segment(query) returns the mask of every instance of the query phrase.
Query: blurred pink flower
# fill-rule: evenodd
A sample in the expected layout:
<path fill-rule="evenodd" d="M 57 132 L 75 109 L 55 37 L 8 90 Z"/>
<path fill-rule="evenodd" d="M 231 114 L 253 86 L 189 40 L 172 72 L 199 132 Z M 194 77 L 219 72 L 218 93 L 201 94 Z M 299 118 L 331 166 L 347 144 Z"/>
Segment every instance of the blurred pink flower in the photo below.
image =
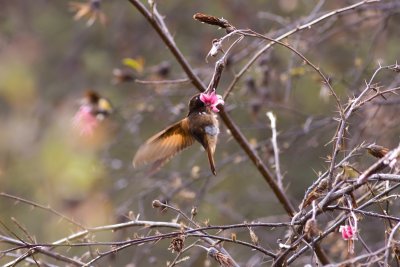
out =
<path fill-rule="evenodd" d="M 357 240 L 356 234 L 357 230 L 355 227 L 348 225 L 344 225 L 340 226 L 339 231 L 341 232 L 343 240 Z"/>
<path fill-rule="evenodd" d="M 73 119 L 73 126 L 77 129 L 78 129 L 80 134 L 86 136 L 91 136 L 98 125 L 98 121 L 95 115 L 92 114 L 92 108 L 88 106 L 84 105 L 82 105 L 74 116 Z"/>
<path fill-rule="evenodd" d="M 223 100 L 221 95 L 217 95 L 214 90 L 210 93 L 201 93 L 200 95 L 200 99 L 206 106 L 210 106 L 213 112 L 219 112 L 219 110 L 217 107 L 217 105 L 222 104 L 222 105 L 224 104 L 224 100 Z"/>

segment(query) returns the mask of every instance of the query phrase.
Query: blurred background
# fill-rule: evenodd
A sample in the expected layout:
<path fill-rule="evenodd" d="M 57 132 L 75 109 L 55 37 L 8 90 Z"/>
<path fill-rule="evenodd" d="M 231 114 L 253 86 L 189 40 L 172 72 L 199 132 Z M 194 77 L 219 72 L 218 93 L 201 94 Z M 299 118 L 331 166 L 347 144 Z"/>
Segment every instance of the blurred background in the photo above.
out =
<path fill-rule="evenodd" d="M 197 143 L 177 156 L 151 177 L 146 177 L 146 168 L 133 169 L 131 161 L 138 148 L 148 137 L 186 116 L 188 100 L 198 91 L 187 81 L 164 84 L 144 83 L 143 81 L 175 80 L 187 78 L 167 48 L 147 22 L 128 1 L 103 1 L 93 25 L 87 15 L 77 19 L 85 1 L 17 1 L 1 1 L 0 26 L 0 191 L 30 200 L 52 208 L 88 227 L 128 221 L 129 212 L 145 220 L 169 221 L 177 216 L 171 212 L 162 213 L 150 206 L 154 199 L 166 200 L 188 214 L 194 205 L 198 210 L 197 221 L 216 225 L 255 221 L 279 222 L 290 220 L 259 173 L 223 125 L 215 157 L 218 175 L 212 177 L 206 155 Z M 281 151 L 281 164 L 286 191 L 294 206 L 298 206 L 307 188 L 329 165 L 325 162 L 332 150 L 331 140 L 337 127 L 337 109 L 334 99 L 318 74 L 287 49 L 275 45 L 254 64 L 239 82 L 226 102 L 225 108 L 273 171 L 273 150 L 270 142 L 271 132 L 266 112 L 272 110 L 277 117 L 278 140 Z M 303 54 L 329 77 L 343 104 L 363 89 L 378 65 L 391 65 L 400 59 L 399 33 L 400 7 L 398 1 L 382 1 L 328 19 L 285 40 Z M 193 14 L 200 12 L 225 18 L 238 28 L 249 28 L 274 38 L 329 11 L 353 4 L 358 1 L 307 1 L 303 0 L 255 1 L 194 1 L 171 0 L 158 2 L 158 7 L 179 48 L 206 85 L 214 69 L 215 58 L 205 60 L 213 39 L 222 37 L 226 32 L 192 19 Z M 381 98 L 360 109 L 350 123 L 345 149 L 352 149 L 363 141 L 393 147 L 399 143 L 398 96 L 390 95 L 391 106 Z M 20 230 L 12 221 L 13 216 L 39 242 L 53 242 L 79 229 L 51 213 L 2 196 L 0 203 L 0 220 L 19 234 Z M 85 92 L 89 89 L 95 91 L 113 103 L 114 112 L 100 123 L 92 135 L 82 135 L 72 123 Z M 168 249 L 168 241 L 162 241 L 156 246 L 131 247 L 111 257 L 104 258 L 102 266 L 165 266 L 165 261 L 175 258 Z M 232 52 L 217 92 L 222 94 L 238 71 L 267 42 L 246 38 Z M 273 250 L 278 249 L 276 239 L 282 236 L 282 230 L 256 230 L 264 247 Z M 135 232 L 146 234 L 149 230 L 130 229 L 92 238 L 97 241 L 123 240 Z M 185 266 L 216 266 L 214 262 L 210 263 L 203 251 L 195 249 Z M 400 76 L 388 71 L 377 76 L 378 85 L 387 88 L 399 86 Z M 227 245 L 242 263 L 263 258 L 248 249 Z M 370 156 L 361 154 L 356 167 L 362 169 L 375 160 Z M 82 255 L 86 250 L 82 248 L 69 251 L 69 255 Z M 1 256 L 0 263 L 4 264 L 13 258 Z M 240 237 L 249 239 L 245 229 Z M 336 253 L 339 258 L 341 252 L 339 243 Z M 2 250 L 9 246 L 0 243 Z M 10 234 L 2 228 L 2 234 Z"/>

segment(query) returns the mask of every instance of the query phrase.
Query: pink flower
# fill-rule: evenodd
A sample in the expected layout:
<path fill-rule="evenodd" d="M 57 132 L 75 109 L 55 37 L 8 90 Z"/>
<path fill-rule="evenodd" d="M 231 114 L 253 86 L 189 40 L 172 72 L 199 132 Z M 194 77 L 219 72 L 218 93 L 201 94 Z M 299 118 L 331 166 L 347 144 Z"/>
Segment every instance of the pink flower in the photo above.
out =
<path fill-rule="evenodd" d="M 207 106 L 211 107 L 211 108 L 213 112 L 219 112 L 219 109 L 216 107 L 220 104 L 224 105 L 224 100 L 223 100 L 221 95 L 217 95 L 215 92 L 215 90 L 211 91 L 213 92 L 205 93 L 201 93 L 200 96 L 200 100 Z"/>
<path fill-rule="evenodd" d="M 357 230 L 355 227 L 348 225 L 344 225 L 340 226 L 339 231 L 341 232 L 343 240 L 357 240 L 356 234 Z"/>
<path fill-rule="evenodd" d="M 87 136 L 91 136 L 98 125 L 98 121 L 95 115 L 93 115 L 91 111 L 91 107 L 90 107 L 86 105 L 82 105 L 74 116 L 73 119 L 73 126 L 77 129 L 78 129 L 81 135 Z"/>

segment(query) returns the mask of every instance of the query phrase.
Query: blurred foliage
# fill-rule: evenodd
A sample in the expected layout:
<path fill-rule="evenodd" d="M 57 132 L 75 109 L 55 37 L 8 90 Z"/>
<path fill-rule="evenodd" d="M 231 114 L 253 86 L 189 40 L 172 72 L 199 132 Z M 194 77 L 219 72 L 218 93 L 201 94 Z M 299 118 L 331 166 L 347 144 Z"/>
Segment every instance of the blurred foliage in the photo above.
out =
<path fill-rule="evenodd" d="M 267 219 L 271 221 L 280 220 L 283 210 L 258 172 L 223 126 L 216 154 L 218 177 L 211 177 L 204 151 L 196 144 L 175 158 L 152 177 L 146 177 L 146 169 L 133 169 L 131 162 L 136 149 L 150 136 L 186 115 L 188 99 L 196 92 L 189 83 L 154 85 L 135 83 L 111 83 L 113 68 L 130 68 L 134 78 L 151 81 L 187 78 L 166 47 L 140 14 L 126 1 L 102 1 L 102 10 L 108 19 L 104 25 L 97 22 L 89 28 L 84 17 L 75 22 L 67 1 L 2 1 L 0 16 L 0 181 L 1 191 L 47 205 L 87 226 L 96 226 L 126 221 L 129 210 L 148 220 L 170 220 L 177 215 L 160 213 L 150 207 L 154 198 L 167 200 L 188 213 L 193 205 L 199 208 L 198 220 L 219 224 Z M 338 116 L 333 98 L 328 95 L 318 75 L 287 49 L 275 46 L 253 65 L 235 88 L 225 105 L 231 115 L 268 164 L 273 167 L 273 154 L 269 139 L 271 133 L 265 112 L 272 110 L 277 116 L 284 184 L 293 203 L 299 203 L 307 187 L 327 165 L 324 160 L 332 150 L 328 144 L 335 131 L 336 123 L 329 118 Z M 389 11 L 368 9 L 339 16 L 294 35 L 286 40 L 319 67 L 332 79 L 334 88 L 344 104 L 348 97 L 357 94 L 377 66 L 378 61 L 382 64 L 394 64 L 400 55 L 398 28 L 400 17 L 399 8 Z M 238 28 L 250 28 L 274 37 L 298 25 L 298 19 L 306 19 L 319 1 L 291 0 L 269 1 L 191 1 L 159 1 L 158 6 L 178 46 L 204 82 L 209 83 L 215 62 L 204 62 L 212 40 L 223 35 L 223 31 L 192 20 L 193 13 L 202 12 L 226 18 Z M 364 140 L 392 147 L 398 143 L 399 129 L 397 106 L 371 106 L 358 113 L 350 127 L 352 139 L 347 141 L 348 149 Z M 7 225 L 14 225 L 8 218 L 15 217 L 41 242 L 52 242 L 79 229 L 48 212 L 32 208 L 22 203 L 3 198 L 0 202 L 0 219 Z M 85 137 L 74 131 L 71 123 L 85 89 L 92 89 L 111 100 L 117 111 L 104 121 L 93 136 Z M 109 259 L 112 266 L 124 266 L 131 262 L 136 266 L 163 265 L 174 257 L 167 249 L 168 243 L 163 240 L 160 246 L 132 247 Z M 228 86 L 234 75 L 248 60 L 254 49 L 260 46 L 259 41 L 245 39 L 235 50 L 218 89 L 220 94 Z M 340 0 L 325 2 L 318 14 L 357 2 Z M 96 239 L 110 240 L 133 235 L 135 229 L 100 235 Z M 275 249 L 277 233 L 260 232 L 261 241 Z M 395 75 L 385 73 L 378 78 L 382 85 L 391 85 Z M 205 255 L 196 255 L 189 266 L 204 266 Z M 328 118 L 326 123 L 313 127 L 312 123 Z M 70 253 L 82 254 L 85 249 L 75 248 Z M 273 14 L 280 19 L 269 20 L 265 14 Z M 163 61 L 168 63 L 167 70 L 160 71 Z M 365 166 L 374 159 L 365 156 Z M 310 131 L 304 130 L 311 121 Z M 0 259 L 1 264 L 10 260 Z"/>

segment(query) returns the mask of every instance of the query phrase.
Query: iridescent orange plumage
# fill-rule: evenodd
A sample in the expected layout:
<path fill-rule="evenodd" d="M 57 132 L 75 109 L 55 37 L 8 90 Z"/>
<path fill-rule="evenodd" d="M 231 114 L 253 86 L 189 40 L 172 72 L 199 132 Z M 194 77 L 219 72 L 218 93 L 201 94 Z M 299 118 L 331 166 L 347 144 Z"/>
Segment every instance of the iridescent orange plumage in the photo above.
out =
<path fill-rule="evenodd" d="M 189 103 L 189 112 L 187 117 L 158 133 L 146 141 L 139 149 L 134 157 L 133 162 L 134 167 L 136 167 L 150 163 L 153 163 L 153 169 L 157 169 L 179 152 L 193 144 L 195 140 L 203 146 L 207 153 L 211 170 L 214 175 L 216 175 L 216 171 L 214 159 L 214 153 L 216 148 L 217 138 L 219 133 L 218 122 L 214 113 L 217 105 L 224 103 L 215 95 L 215 91 L 208 94 L 200 94 L 193 96 Z"/>

